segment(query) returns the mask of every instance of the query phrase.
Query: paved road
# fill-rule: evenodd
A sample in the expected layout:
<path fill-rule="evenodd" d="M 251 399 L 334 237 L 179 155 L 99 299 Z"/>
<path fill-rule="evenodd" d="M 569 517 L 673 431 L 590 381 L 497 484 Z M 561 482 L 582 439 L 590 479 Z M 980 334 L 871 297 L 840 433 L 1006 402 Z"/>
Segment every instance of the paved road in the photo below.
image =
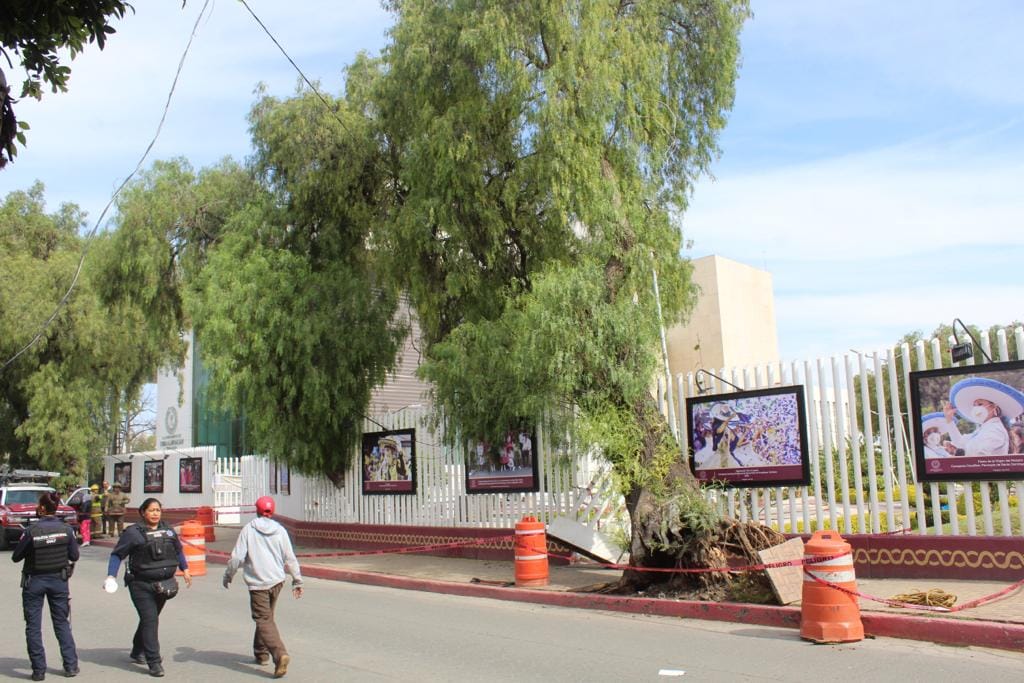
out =
<path fill-rule="evenodd" d="M 945 647 L 883 638 L 843 646 L 817 646 L 802 642 L 793 630 L 570 609 L 308 580 L 306 596 L 299 601 L 283 596 L 277 616 L 294 661 L 286 681 L 804 681 L 1023 680 L 1024 655 L 982 649 Z M 211 564 L 210 572 L 168 605 L 162 618 L 161 639 L 168 680 L 225 682 L 270 679 L 272 671 L 251 663 L 251 629 L 246 592 L 239 578 L 228 592 L 219 585 L 220 568 Z M 81 659 L 81 681 L 147 681 L 146 669 L 128 662 L 127 654 L 137 619 L 124 588 L 111 596 L 100 590 L 109 550 L 87 547 L 72 582 L 73 626 Z M 9 552 L 0 555 L 0 653 L 0 679 L 25 678 L 30 674 L 24 647 L 17 565 L 9 562 Z M 60 679 L 60 661 L 52 630 L 45 635 L 50 667 L 48 680 Z M 682 679 L 660 675 L 661 670 L 686 672 Z"/>

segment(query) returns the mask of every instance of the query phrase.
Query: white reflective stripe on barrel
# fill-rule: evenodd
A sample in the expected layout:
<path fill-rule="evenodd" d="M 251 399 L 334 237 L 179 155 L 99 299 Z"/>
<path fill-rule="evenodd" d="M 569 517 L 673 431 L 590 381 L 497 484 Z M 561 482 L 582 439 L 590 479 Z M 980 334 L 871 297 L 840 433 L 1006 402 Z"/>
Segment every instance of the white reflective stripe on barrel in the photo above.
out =
<path fill-rule="evenodd" d="M 518 529 L 515 531 L 516 535 L 532 535 L 544 533 L 545 531 L 544 529 L 526 530 L 520 530 Z"/>
<path fill-rule="evenodd" d="M 545 559 L 548 555 L 516 555 L 514 560 L 519 561 L 534 560 Z"/>
<path fill-rule="evenodd" d="M 817 567 L 820 566 L 847 566 L 852 564 L 852 555 L 848 553 L 839 557 L 831 559 L 819 561 L 813 561 L 810 559 L 814 556 L 805 556 L 805 565 Z"/>
<path fill-rule="evenodd" d="M 852 570 L 848 571 L 829 572 L 811 571 L 804 575 L 804 582 L 814 582 L 814 577 L 832 583 L 846 583 L 855 581 L 855 572 Z"/>

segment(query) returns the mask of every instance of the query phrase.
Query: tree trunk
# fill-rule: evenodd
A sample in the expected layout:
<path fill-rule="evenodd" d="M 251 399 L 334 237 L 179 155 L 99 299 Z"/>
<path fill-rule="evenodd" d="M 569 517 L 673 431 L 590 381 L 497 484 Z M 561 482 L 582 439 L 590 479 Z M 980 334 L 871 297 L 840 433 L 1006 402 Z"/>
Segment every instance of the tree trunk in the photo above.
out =
<path fill-rule="evenodd" d="M 608 592 L 625 593 L 661 591 L 704 599 L 721 600 L 733 597 L 734 584 L 740 579 L 747 597 L 752 593 L 772 599 L 765 572 L 736 574 L 726 571 L 712 571 L 696 573 L 644 571 L 650 569 L 701 569 L 722 570 L 731 565 L 747 565 L 761 562 L 756 551 L 784 542 L 785 536 L 755 523 L 743 524 L 721 517 L 705 497 L 685 458 L 679 456 L 679 447 L 652 398 L 646 395 L 632 410 L 642 433 L 641 462 L 644 469 L 654 469 L 669 448 L 674 456 L 664 480 L 634 487 L 625 497 L 631 524 L 630 568 Z"/>

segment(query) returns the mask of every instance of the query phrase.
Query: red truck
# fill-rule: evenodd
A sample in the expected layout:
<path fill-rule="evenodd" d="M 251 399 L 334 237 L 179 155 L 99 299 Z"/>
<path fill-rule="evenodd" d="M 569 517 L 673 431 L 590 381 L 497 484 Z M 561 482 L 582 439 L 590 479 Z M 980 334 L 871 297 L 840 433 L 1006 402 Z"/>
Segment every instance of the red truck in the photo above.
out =
<path fill-rule="evenodd" d="M 38 500 L 41 494 L 56 491 L 53 487 L 38 480 L 58 477 L 60 473 L 29 470 L 15 470 L 0 478 L 0 550 L 5 550 L 18 541 L 27 525 L 39 518 L 36 512 Z M 57 509 L 57 517 L 75 529 L 76 536 L 80 534 L 80 527 L 76 511 L 68 505 L 62 504 Z"/>

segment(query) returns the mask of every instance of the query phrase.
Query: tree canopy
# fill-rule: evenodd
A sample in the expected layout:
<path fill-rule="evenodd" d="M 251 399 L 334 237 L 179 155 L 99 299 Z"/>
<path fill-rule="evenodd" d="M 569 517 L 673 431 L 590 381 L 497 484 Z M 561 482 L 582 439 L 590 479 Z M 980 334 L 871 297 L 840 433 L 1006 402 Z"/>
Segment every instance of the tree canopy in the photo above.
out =
<path fill-rule="evenodd" d="M 26 73 L 20 96 L 41 99 L 44 85 L 54 92 L 67 90 L 71 68 L 61 63 L 60 50 L 67 49 L 72 60 L 92 42 L 103 50 L 108 36 L 115 32 L 110 21 L 122 17 L 133 5 L 121 0 L 63 0 L 59 2 L 40 2 L 36 0 L 5 0 L 0 19 L 0 53 L 10 65 L 12 53 L 20 62 Z M 16 102 L 0 68 L 0 169 L 17 154 L 16 140 L 24 146 L 27 124 L 16 120 L 13 106 Z"/>
<path fill-rule="evenodd" d="M 102 264 L 119 259 L 107 235 L 87 240 L 78 235 L 85 215 L 73 204 L 65 204 L 55 213 L 46 213 L 43 186 L 38 183 L 27 191 L 11 192 L 0 206 L 0 344 L 2 360 L 11 359 L 39 333 L 43 322 L 55 309 L 59 313 L 37 342 L 0 371 L 0 452 L 14 465 L 31 465 L 56 470 L 77 483 L 113 440 L 121 406 L 136 399 L 158 363 L 177 360 L 166 347 L 154 342 L 143 332 L 149 323 L 141 308 L 119 299 L 103 300 L 100 290 Z M 90 258 L 64 306 L 57 304 L 67 292 L 85 247 L 90 247 Z"/>
<path fill-rule="evenodd" d="M 213 226 L 183 237 L 202 179 L 165 195 L 173 168 L 156 168 L 123 205 L 119 290 L 134 301 L 171 298 L 153 309 L 169 325 L 192 321 L 213 391 L 225 407 L 245 411 L 254 447 L 303 471 L 337 476 L 347 467 L 374 387 L 386 379 L 405 330 L 397 313 L 399 297 L 406 296 L 422 328 L 420 374 L 429 381 L 446 440 L 459 448 L 470 438 L 489 438 L 545 416 L 577 415 L 575 422 L 614 464 L 633 521 L 633 556 L 638 563 L 724 562 L 722 554 L 709 555 L 719 519 L 703 499 L 649 391 L 658 360 L 659 317 L 651 281 L 656 270 L 666 325 L 683 317 L 695 299 L 676 215 L 685 210 L 695 178 L 709 171 L 733 96 L 739 60 L 739 32 L 748 14 L 746 0 L 585 0 L 574 3 L 437 0 L 396 0 L 387 4 L 397 17 L 387 47 L 377 59 L 363 55 L 348 67 L 345 92 L 334 98 L 302 89 L 290 100 L 260 96 L 250 118 L 255 152 L 245 169 L 252 182 Z"/>

